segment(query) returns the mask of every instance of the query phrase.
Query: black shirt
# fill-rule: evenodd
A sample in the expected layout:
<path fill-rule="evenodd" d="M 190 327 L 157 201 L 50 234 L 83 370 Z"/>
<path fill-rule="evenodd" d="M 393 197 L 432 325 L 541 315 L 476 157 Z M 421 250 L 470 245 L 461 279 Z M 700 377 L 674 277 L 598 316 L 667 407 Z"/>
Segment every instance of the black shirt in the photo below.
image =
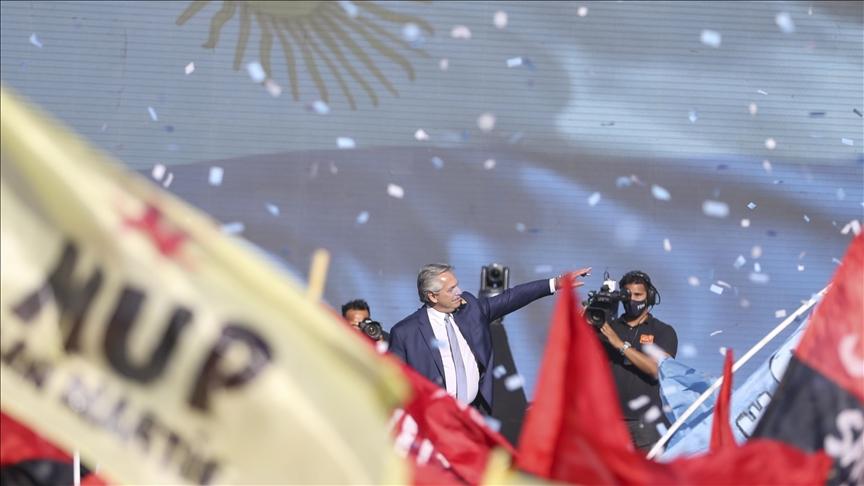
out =
<path fill-rule="evenodd" d="M 654 405 L 662 412 L 662 405 L 659 392 L 659 383 L 657 379 L 643 372 L 622 355 L 619 350 L 612 347 L 606 340 L 602 339 L 611 366 L 613 377 L 617 390 L 622 411 L 625 419 L 637 419 L 641 417 Z M 621 340 L 629 342 L 635 350 L 642 351 L 643 344 L 652 343 L 658 346 L 674 358 L 677 353 L 677 335 L 672 327 L 649 315 L 645 322 L 632 328 L 623 320 L 617 319 L 610 324 Z M 634 409 L 629 403 L 643 395 L 648 397 L 648 403 L 643 399 L 634 402 L 639 406 Z"/>

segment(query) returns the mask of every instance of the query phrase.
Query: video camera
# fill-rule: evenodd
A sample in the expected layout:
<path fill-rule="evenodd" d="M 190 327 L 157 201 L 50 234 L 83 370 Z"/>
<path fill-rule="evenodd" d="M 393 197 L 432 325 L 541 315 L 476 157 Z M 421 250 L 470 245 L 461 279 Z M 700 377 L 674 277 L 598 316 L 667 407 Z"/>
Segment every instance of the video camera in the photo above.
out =
<path fill-rule="evenodd" d="M 619 302 L 626 302 L 630 300 L 630 292 L 626 287 L 616 291 L 617 282 L 610 279 L 607 274 L 603 284 L 599 291 L 589 291 L 587 300 L 582 303 L 585 305 L 585 316 L 588 322 L 593 326 L 598 328 L 602 327 L 605 322 L 610 322 L 618 317 L 618 306 Z"/>
<path fill-rule="evenodd" d="M 369 318 L 368 318 L 358 323 L 358 328 L 368 337 L 374 341 L 380 341 L 383 336 L 383 329 L 380 323 Z"/>

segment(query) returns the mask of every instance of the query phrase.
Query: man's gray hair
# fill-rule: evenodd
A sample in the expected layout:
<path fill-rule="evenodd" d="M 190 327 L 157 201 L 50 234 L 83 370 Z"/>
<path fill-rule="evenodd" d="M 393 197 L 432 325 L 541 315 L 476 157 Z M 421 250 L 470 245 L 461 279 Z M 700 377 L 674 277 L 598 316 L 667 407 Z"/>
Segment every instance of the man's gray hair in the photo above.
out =
<path fill-rule="evenodd" d="M 434 264 L 427 264 L 420 269 L 417 280 L 417 286 L 419 297 L 421 302 L 434 307 L 434 303 L 429 300 L 428 293 L 441 291 L 443 286 L 438 277 L 445 272 L 454 270 L 451 265 L 440 263 Z"/>

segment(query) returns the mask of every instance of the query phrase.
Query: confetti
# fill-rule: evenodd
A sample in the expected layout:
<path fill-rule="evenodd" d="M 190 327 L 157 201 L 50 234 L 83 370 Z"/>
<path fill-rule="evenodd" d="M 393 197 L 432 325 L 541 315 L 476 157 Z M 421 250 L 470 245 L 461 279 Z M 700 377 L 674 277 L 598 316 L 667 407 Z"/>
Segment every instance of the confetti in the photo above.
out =
<path fill-rule="evenodd" d="M 496 166 L 496 160 L 494 159 L 488 159 L 484 162 L 483 166 L 485 170 L 491 170 L 495 168 Z"/>
<path fill-rule="evenodd" d="M 390 183 L 387 188 L 387 192 L 389 196 L 399 199 L 402 199 L 404 196 L 404 190 L 401 186 L 394 184 Z"/>
<path fill-rule="evenodd" d="M 759 245 L 754 245 L 751 249 L 751 257 L 755 259 L 761 257 L 763 253 L 762 247 Z"/>
<path fill-rule="evenodd" d="M 36 33 L 32 33 L 29 39 L 30 44 L 31 44 L 41 49 L 43 46 L 42 42 L 37 37 Z"/>
<path fill-rule="evenodd" d="M 546 264 L 543 264 L 535 266 L 535 273 L 540 274 L 544 274 L 551 273 L 553 268 L 551 265 Z"/>
<path fill-rule="evenodd" d="M 681 347 L 681 353 L 682 357 L 687 358 L 692 358 L 698 355 L 698 351 L 696 347 L 692 344 L 688 343 L 684 343 Z"/>
<path fill-rule="evenodd" d="M 356 144 L 353 138 L 347 137 L 337 137 L 337 147 L 340 149 L 352 149 L 356 147 Z"/>
<path fill-rule="evenodd" d="M 729 206 L 724 202 L 712 200 L 704 200 L 702 208 L 704 214 L 711 217 L 724 218 L 728 216 L 729 212 Z"/>
<path fill-rule="evenodd" d="M 692 286 L 696 287 L 700 285 L 700 280 L 695 276 L 689 276 L 688 279 L 688 284 Z"/>
<path fill-rule="evenodd" d="M 797 269 L 799 272 L 803 272 L 805 270 L 805 266 L 800 264 L 797 265 Z"/>
<path fill-rule="evenodd" d="M 523 65 L 523 58 L 521 57 L 514 57 L 516 58 L 511 58 L 507 59 L 506 64 L 508 68 L 517 67 Z"/>
<path fill-rule="evenodd" d="M 670 193 L 664 188 L 658 185 L 652 185 L 651 191 L 654 198 L 659 200 L 666 201 L 670 201 L 671 197 Z"/>
<path fill-rule="evenodd" d="M 708 46 L 716 48 L 720 47 L 722 40 L 721 34 L 715 31 L 711 30 L 702 30 L 700 38 L 701 43 Z"/>
<path fill-rule="evenodd" d="M 268 212 L 273 216 L 279 216 L 280 214 L 280 208 L 276 205 L 271 203 L 267 203 L 265 206 Z"/>
<path fill-rule="evenodd" d="M 727 349 L 725 346 L 721 346 L 719 349 L 720 354 L 724 356 L 726 355 Z"/>
<path fill-rule="evenodd" d="M 861 232 L 861 225 L 859 220 L 855 219 L 846 224 L 841 230 L 841 234 L 846 235 L 851 231 L 855 236 L 859 235 Z"/>
<path fill-rule="evenodd" d="M 601 199 L 601 194 L 598 192 L 594 192 L 588 199 L 588 204 L 593 207 L 597 205 Z"/>
<path fill-rule="evenodd" d="M 780 12 L 775 17 L 775 23 L 780 29 L 783 33 L 795 33 L 795 25 L 789 13 L 785 12 Z"/>
<path fill-rule="evenodd" d="M 746 298 L 742 298 L 739 303 L 739 305 L 743 308 L 749 308 L 750 306 L 750 302 Z"/>
<path fill-rule="evenodd" d="M 759 273 L 761 273 L 762 269 L 761 268 L 761 264 L 758 262 L 754 262 L 753 269 L 754 267 L 754 272 Z"/>
<path fill-rule="evenodd" d="M 442 169 L 444 165 L 444 161 L 439 157 L 436 156 L 431 159 L 431 162 L 436 169 Z"/>
<path fill-rule="evenodd" d="M 746 218 L 744 218 L 743 220 L 742 218 L 740 225 L 744 228 L 748 228 L 750 225 L 750 220 Z"/>
<path fill-rule="evenodd" d="M 740 269 L 741 268 L 746 264 L 746 259 L 742 256 L 744 255 L 739 255 L 733 264 L 733 265 L 736 269 Z"/>
<path fill-rule="evenodd" d="M 663 247 L 666 252 L 671 252 L 671 244 L 669 239 L 667 238 L 663 240 Z"/>
<path fill-rule="evenodd" d="M 260 63 L 256 61 L 246 64 L 247 73 L 254 82 L 259 83 L 263 82 L 267 78 L 266 73 Z"/>
<path fill-rule="evenodd" d="M 470 30 L 467 26 L 461 25 L 457 25 L 452 28 L 451 33 L 451 37 L 455 39 L 471 39 L 472 34 Z"/>
<path fill-rule="evenodd" d="M 845 190 L 842 188 L 838 188 L 836 191 L 836 196 L 838 200 L 844 200 L 846 196 Z"/>
<path fill-rule="evenodd" d="M 754 283 L 761 284 L 767 284 L 770 280 L 768 274 L 762 273 L 751 272 L 749 276 L 749 280 Z"/>
<path fill-rule="evenodd" d="M 757 206 L 757 204 L 753 202 L 749 202 L 747 205 L 747 207 L 751 210 L 755 209 Z"/>
<path fill-rule="evenodd" d="M 768 92 L 764 90 L 760 89 L 756 91 L 758 92 L 757 93 L 768 96 Z"/>
<path fill-rule="evenodd" d="M 445 58 L 439 60 L 439 69 L 443 71 L 444 71 L 448 70 L 449 66 L 449 60 Z"/>
<path fill-rule="evenodd" d="M 221 229 L 223 233 L 233 235 L 242 233 L 245 229 L 245 225 L 241 222 L 233 222 L 222 225 Z"/>
<path fill-rule="evenodd" d="M 429 136 L 424 130 L 420 129 L 418 129 L 414 134 L 414 138 L 419 141 L 425 141 L 429 140 Z"/>
<path fill-rule="evenodd" d="M 756 103 L 752 102 L 748 105 L 748 110 L 751 116 L 752 115 L 756 115 L 758 111 L 758 106 Z"/>
<path fill-rule="evenodd" d="M 502 365 L 497 365 L 493 370 L 493 374 L 494 378 L 499 379 L 503 377 L 507 372 L 506 368 Z"/>
<path fill-rule="evenodd" d="M 170 186 L 173 181 L 173 173 L 169 172 L 166 178 L 163 183 L 163 187 L 167 188 Z"/>
<path fill-rule="evenodd" d="M 505 379 L 504 383 L 505 387 L 508 391 L 514 391 L 522 388 L 524 384 L 524 380 L 522 376 L 518 374 L 513 374 Z"/>
<path fill-rule="evenodd" d="M 153 168 L 151 173 L 152 177 L 156 180 L 161 180 L 164 176 L 166 172 L 166 167 L 162 164 L 156 164 Z"/>
<path fill-rule="evenodd" d="M 825 116 L 826 114 L 826 112 L 822 111 L 812 111 L 814 112 L 809 112 L 809 116 L 812 118 L 821 118 Z"/>
<path fill-rule="evenodd" d="M 336 175 L 338 172 L 338 168 L 334 162 L 330 162 L 329 170 L 331 174 Z"/>
<path fill-rule="evenodd" d="M 312 106 L 314 111 L 318 114 L 325 115 L 330 113 L 330 109 L 327 103 L 318 99 L 317 101 L 313 102 Z"/>
<path fill-rule="evenodd" d="M 155 122 L 159 120 L 158 115 L 156 111 L 152 106 L 148 106 L 148 112 L 151 119 L 151 120 Z"/>
<path fill-rule="evenodd" d="M 841 141 L 842 144 L 849 146 L 854 146 L 854 140 L 846 138 L 842 138 Z"/>
<path fill-rule="evenodd" d="M 185 74 L 188 75 L 192 74 L 195 70 L 195 66 L 194 62 L 189 62 L 185 67 Z"/>
<path fill-rule="evenodd" d="M 418 25 L 414 23 L 406 23 L 402 28 L 401 33 L 404 40 L 408 42 L 414 42 L 420 40 L 422 35 L 421 31 Z"/>
<path fill-rule="evenodd" d="M 220 186 L 223 179 L 224 171 L 222 167 L 214 166 L 210 168 L 209 174 L 208 181 L 211 186 Z"/>
<path fill-rule="evenodd" d="M 863 115 L 862 112 L 856 108 L 853 108 L 853 112 L 859 116 L 860 117 L 864 117 L 864 113 Z"/>
<path fill-rule="evenodd" d="M 653 406 L 644 414 L 644 418 L 648 423 L 652 423 L 658 420 L 662 415 L 661 410 L 657 406 Z"/>
<path fill-rule="evenodd" d="M 663 437 L 666 433 L 668 429 L 666 425 L 666 424 L 661 421 L 656 424 L 655 427 L 660 437 Z M 666 407 L 664 407 L 664 410 L 666 410 Z"/>
<path fill-rule="evenodd" d="M 352 18 L 356 18 L 359 13 L 359 9 L 353 2 L 345 0 L 339 0 L 338 2 L 339 6 L 343 9 L 348 16 Z"/>
<path fill-rule="evenodd" d="M 507 27 L 508 23 L 508 14 L 503 11 L 496 11 L 493 17 L 493 23 L 497 29 L 503 29 Z"/>
<path fill-rule="evenodd" d="M 717 284 L 726 288 L 730 288 L 731 290 L 732 286 L 728 283 L 726 282 L 721 280 L 717 280 Z"/>
<path fill-rule="evenodd" d="M 281 86 L 271 79 L 267 79 L 264 84 L 265 84 L 265 88 L 271 96 L 275 98 L 280 96 L 282 92 Z"/>
<path fill-rule="evenodd" d="M 370 215 L 371 214 L 367 211 L 362 211 L 357 215 L 356 219 L 356 223 L 359 225 L 365 224 L 369 221 Z"/>
<path fill-rule="evenodd" d="M 641 395 L 633 399 L 628 402 L 628 407 L 632 410 L 636 410 L 641 408 L 650 403 L 650 398 L 646 395 Z"/>
<path fill-rule="evenodd" d="M 630 177 L 621 176 L 616 179 L 616 187 L 621 188 L 628 187 L 632 185 L 632 181 Z"/>
<path fill-rule="evenodd" d="M 691 123 L 695 123 L 698 119 L 698 112 L 695 110 L 690 110 L 688 114 L 688 118 L 690 122 Z"/>
<path fill-rule="evenodd" d="M 521 223 L 516 223 L 515 228 L 517 232 L 525 232 L 526 228 L 526 226 L 525 224 L 520 222 Z"/>
<path fill-rule="evenodd" d="M 803 217 L 804 221 L 808 223 L 810 222 L 810 219 L 808 215 L 804 214 Z"/>
<path fill-rule="evenodd" d="M 587 16 L 588 12 L 588 7 L 584 6 L 580 6 L 577 10 L 577 14 L 579 17 L 583 17 Z"/>
<path fill-rule="evenodd" d="M 710 291 L 718 295 L 722 295 L 724 288 L 713 283 L 710 287 Z"/>
<path fill-rule="evenodd" d="M 775 318 L 781 318 L 786 317 L 787 313 L 788 312 L 784 309 L 780 309 L 776 311 L 775 312 Z"/>
<path fill-rule="evenodd" d="M 772 171 L 772 165 L 770 161 L 768 160 L 763 160 L 762 166 L 765 171 L 770 174 Z"/>
<path fill-rule="evenodd" d="M 709 336 L 713 337 L 714 336 L 723 333 L 723 330 L 719 330 L 711 332 Z"/>
<path fill-rule="evenodd" d="M 496 121 L 495 115 L 488 113 L 484 113 L 479 116 L 477 120 L 477 125 L 481 131 L 488 133 L 494 129 Z"/>
<path fill-rule="evenodd" d="M 498 419 L 492 416 L 487 415 L 483 415 L 483 420 L 488 428 L 496 432 L 499 432 L 501 428 L 502 422 Z"/>

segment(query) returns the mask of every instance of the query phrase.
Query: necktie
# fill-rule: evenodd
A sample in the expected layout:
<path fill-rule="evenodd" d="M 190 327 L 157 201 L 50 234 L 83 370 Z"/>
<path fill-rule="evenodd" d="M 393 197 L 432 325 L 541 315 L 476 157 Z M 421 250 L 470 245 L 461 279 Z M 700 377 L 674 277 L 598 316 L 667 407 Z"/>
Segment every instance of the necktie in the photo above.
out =
<path fill-rule="evenodd" d="M 448 313 L 445 318 L 448 339 L 452 357 L 455 365 L 457 399 L 461 402 L 466 404 L 468 403 L 467 376 L 459 344 L 451 316 Z"/>

